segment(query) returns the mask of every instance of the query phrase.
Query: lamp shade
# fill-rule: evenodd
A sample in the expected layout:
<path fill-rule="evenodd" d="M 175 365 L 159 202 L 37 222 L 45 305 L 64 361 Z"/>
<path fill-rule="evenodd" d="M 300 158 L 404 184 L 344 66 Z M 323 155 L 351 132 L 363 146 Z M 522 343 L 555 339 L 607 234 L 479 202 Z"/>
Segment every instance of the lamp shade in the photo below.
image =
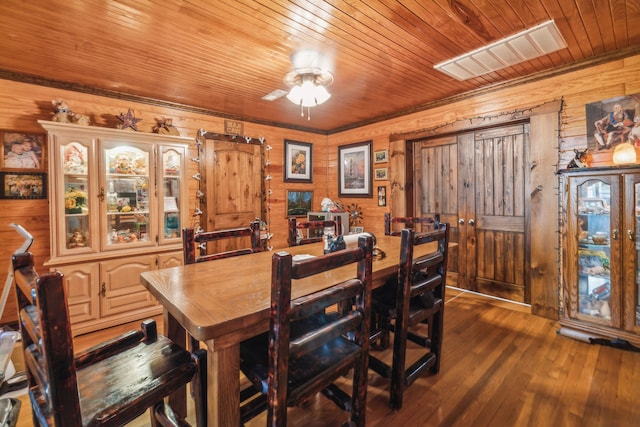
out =
<path fill-rule="evenodd" d="M 331 96 L 325 87 L 316 84 L 314 76 L 312 74 L 310 77 L 304 76 L 301 83 L 292 87 L 287 97 L 292 103 L 305 107 L 313 107 L 321 104 L 327 101 Z"/>
<path fill-rule="evenodd" d="M 623 143 L 616 146 L 613 155 L 613 163 L 617 165 L 630 164 L 636 163 L 636 154 L 635 147 L 629 143 Z"/>

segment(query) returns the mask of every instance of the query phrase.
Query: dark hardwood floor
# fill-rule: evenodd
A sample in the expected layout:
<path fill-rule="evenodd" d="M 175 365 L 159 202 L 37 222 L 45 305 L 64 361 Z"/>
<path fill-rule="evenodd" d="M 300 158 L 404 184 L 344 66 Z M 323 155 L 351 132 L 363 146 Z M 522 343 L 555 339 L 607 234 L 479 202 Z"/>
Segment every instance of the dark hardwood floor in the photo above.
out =
<path fill-rule="evenodd" d="M 399 426 L 563 426 L 607 426 L 626 427 L 637 426 L 640 418 L 640 354 L 574 340 L 557 334 L 558 322 L 530 315 L 528 307 L 449 288 L 445 316 L 445 335 L 443 359 L 440 373 L 436 376 L 420 378 L 405 392 L 404 405 L 400 411 L 392 411 L 388 405 L 388 382 L 370 371 L 367 416 L 367 426 L 376 427 Z M 321 395 L 301 407 L 289 409 L 289 426 L 319 427 L 339 426 L 348 416 Z M 77 351 L 122 331 L 126 326 L 77 337 L 75 344 Z M 32 425 L 29 403 L 24 397 L 18 427 Z M 264 426 L 264 415 L 251 421 L 247 426 Z M 145 416 L 135 421 L 134 426 L 148 426 L 150 420 Z"/>

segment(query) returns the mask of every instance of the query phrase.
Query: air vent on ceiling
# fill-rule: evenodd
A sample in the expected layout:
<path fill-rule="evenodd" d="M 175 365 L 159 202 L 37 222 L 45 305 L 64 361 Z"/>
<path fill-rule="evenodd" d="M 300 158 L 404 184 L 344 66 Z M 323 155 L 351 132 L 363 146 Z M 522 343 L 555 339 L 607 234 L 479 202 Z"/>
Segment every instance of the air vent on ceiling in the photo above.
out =
<path fill-rule="evenodd" d="M 435 65 L 434 68 L 458 80 L 464 80 L 475 77 L 556 51 L 567 47 L 566 43 L 552 19 L 534 27 L 500 40 L 471 52 Z"/>

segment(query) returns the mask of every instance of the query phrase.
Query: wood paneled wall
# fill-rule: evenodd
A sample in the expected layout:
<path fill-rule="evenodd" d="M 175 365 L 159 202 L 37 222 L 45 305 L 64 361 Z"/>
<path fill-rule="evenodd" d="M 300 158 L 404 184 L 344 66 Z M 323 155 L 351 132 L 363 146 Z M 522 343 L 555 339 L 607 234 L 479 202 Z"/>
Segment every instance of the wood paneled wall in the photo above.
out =
<path fill-rule="evenodd" d="M 489 93 L 484 92 L 466 99 L 394 119 L 327 136 L 249 123 L 244 123 L 244 136 L 265 137 L 267 145 L 272 147 L 269 153 L 272 196 L 268 217 L 273 235 L 272 245 L 275 249 L 286 247 L 285 197 L 288 189 L 314 190 L 314 208 L 320 208 L 320 202 L 325 196 L 338 201 L 338 183 L 337 146 L 371 140 L 375 151 L 390 148 L 389 135 L 437 128 L 461 120 L 479 117 L 503 115 L 562 99 L 564 103 L 561 127 L 558 131 L 559 140 L 531 142 L 543 144 L 545 150 L 559 151 L 558 160 L 551 164 L 538 165 L 545 174 L 553 174 L 557 168 L 564 168 L 573 154 L 573 148 L 586 147 L 586 127 L 585 104 L 601 100 L 640 92 L 640 54 L 628 58 L 523 85 L 505 88 Z M 136 116 L 143 119 L 138 125 L 141 132 L 150 132 L 156 118 L 170 117 L 183 136 L 195 136 L 199 129 L 224 134 L 224 118 L 215 116 L 44 87 L 0 80 L 0 129 L 41 132 L 36 120 L 51 118 L 51 99 L 63 98 L 74 112 L 90 115 L 95 126 L 114 127 L 118 122 L 114 117 L 132 107 Z M 49 255 L 48 200 L 34 201 L 2 200 L 0 208 L 0 260 L 8 267 L 10 255 L 22 240 L 7 223 L 20 222 L 35 235 L 35 242 L 32 248 L 40 266 Z M 291 184 L 283 182 L 284 138 L 313 143 L 314 154 L 313 184 Z M 356 201 L 364 211 L 363 226 L 375 234 L 383 234 L 383 215 L 394 208 L 389 181 L 373 181 L 373 198 L 341 199 L 345 205 Z M 537 302 L 549 312 L 557 311 L 557 287 L 542 291 L 545 299 Z M 377 206 L 376 189 L 382 185 L 387 186 L 387 207 Z M 0 322 L 16 316 L 12 295 L 6 310 Z M 610 162 L 610 158 L 598 157 L 596 161 L 603 163 Z M 195 196 L 195 180 L 192 184 L 191 198 Z M 5 281 L 6 273 L 0 270 L 0 280 Z M 559 209 L 555 206 L 545 206 L 545 210 Z M 556 246 L 557 242 L 551 242 L 545 247 Z M 554 257 L 556 251 L 548 251 Z"/>
<path fill-rule="evenodd" d="M 139 132 L 151 132 L 156 118 L 171 117 L 182 136 L 192 136 L 194 142 L 190 150 L 190 158 L 197 157 L 196 136 L 200 129 L 216 133 L 224 133 L 224 118 L 181 110 L 137 103 L 32 85 L 0 80 L 0 129 L 30 132 L 44 132 L 36 120 L 50 120 L 52 115 L 51 100 L 61 98 L 67 102 L 72 111 L 90 116 L 93 126 L 114 127 L 121 122 L 114 117 L 131 107 L 137 118 L 143 118 L 138 124 Z M 321 199 L 327 196 L 326 153 L 328 136 L 249 123 L 244 123 L 244 135 L 252 137 L 265 137 L 265 143 L 273 149 L 266 152 L 270 162 L 268 172 L 272 178 L 270 185 L 273 192 L 269 199 L 268 219 L 273 237 L 271 244 L 275 249 L 287 247 L 287 225 L 285 217 L 286 189 L 313 190 L 314 197 L 313 208 L 319 210 Z M 35 256 L 38 270 L 43 271 L 42 263 L 50 257 L 49 243 L 49 215 L 48 200 L 0 200 L 0 266 L 0 280 L 5 283 L 11 255 L 22 243 L 20 236 L 8 224 L 19 223 L 32 233 L 35 239 L 31 249 Z M 312 184 L 292 184 L 283 182 L 284 139 L 308 142 L 313 144 L 314 167 Z M 11 293 L 0 323 L 17 320 L 14 297 Z M 195 212 L 197 181 L 189 178 L 189 205 Z M 197 162 L 189 162 L 191 169 L 189 177 L 197 172 Z M 54 180 L 58 178 L 48 173 L 47 179 Z"/>

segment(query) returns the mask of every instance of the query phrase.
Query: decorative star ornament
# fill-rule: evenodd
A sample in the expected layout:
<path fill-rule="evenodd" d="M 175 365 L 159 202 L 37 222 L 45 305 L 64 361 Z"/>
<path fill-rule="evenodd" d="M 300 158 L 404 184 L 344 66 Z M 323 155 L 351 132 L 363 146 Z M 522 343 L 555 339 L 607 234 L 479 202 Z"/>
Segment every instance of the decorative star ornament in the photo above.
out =
<path fill-rule="evenodd" d="M 133 111 L 129 108 L 127 114 L 121 113 L 116 116 L 123 123 L 118 127 L 121 129 L 125 129 L 130 128 L 136 131 L 138 131 L 137 127 L 137 123 L 143 119 L 135 118 Z"/>

